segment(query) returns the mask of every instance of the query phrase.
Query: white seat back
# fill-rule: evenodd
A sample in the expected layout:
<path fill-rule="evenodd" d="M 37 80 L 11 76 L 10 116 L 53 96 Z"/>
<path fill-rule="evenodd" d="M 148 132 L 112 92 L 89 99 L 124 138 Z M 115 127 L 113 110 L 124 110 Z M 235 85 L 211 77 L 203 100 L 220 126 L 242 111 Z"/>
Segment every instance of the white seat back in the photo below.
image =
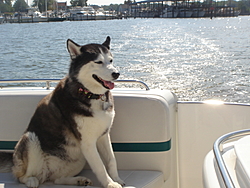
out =
<path fill-rule="evenodd" d="M 176 107 L 177 102 L 175 96 L 170 91 L 154 90 L 147 91 L 143 90 L 133 90 L 129 91 L 119 90 L 114 90 L 113 93 L 115 101 L 115 106 L 116 114 L 113 126 L 111 132 L 111 138 L 119 169 L 130 170 L 148 170 L 159 171 L 163 173 L 164 181 L 168 180 L 171 174 L 176 171 L 175 166 L 172 164 L 175 163 L 175 129 Z M 43 89 L 44 90 L 18 91 L 12 90 L 0 91 L 0 149 L 5 150 L 11 150 L 19 139 L 27 127 L 38 103 L 43 97 L 51 91 Z"/>

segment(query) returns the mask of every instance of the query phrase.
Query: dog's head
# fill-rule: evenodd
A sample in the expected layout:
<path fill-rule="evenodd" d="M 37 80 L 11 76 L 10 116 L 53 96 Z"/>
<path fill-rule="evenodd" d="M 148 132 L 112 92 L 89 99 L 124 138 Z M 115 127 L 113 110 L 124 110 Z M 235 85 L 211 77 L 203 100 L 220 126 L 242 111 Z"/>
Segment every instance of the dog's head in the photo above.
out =
<path fill-rule="evenodd" d="M 89 44 L 81 46 L 69 39 L 67 41 L 67 48 L 70 54 L 71 58 L 71 63 L 69 72 L 69 76 L 75 79 L 79 82 L 91 92 L 98 94 L 102 94 L 109 90 L 114 88 L 114 84 L 113 81 L 117 79 L 120 75 L 116 68 L 113 65 L 113 57 L 110 51 L 110 37 L 108 36 L 103 44 Z"/>

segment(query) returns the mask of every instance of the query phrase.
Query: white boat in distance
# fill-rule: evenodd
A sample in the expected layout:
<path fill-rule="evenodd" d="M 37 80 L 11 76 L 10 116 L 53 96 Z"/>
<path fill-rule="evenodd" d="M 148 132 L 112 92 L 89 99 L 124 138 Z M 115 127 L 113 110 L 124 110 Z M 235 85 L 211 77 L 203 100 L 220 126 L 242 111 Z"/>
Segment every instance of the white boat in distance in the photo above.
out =
<path fill-rule="evenodd" d="M 92 8 L 94 7 L 86 6 L 83 7 L 77 6 L 70 9 L 70 11 L 71 14 L 94 14 L 95 12 L 96 11 Z"/>
<path fill-rule="evenodd" d="M 71 9 L 70 10 L 70 17 L 71 19 L 76 21 L 87 20 L 102 20 L 113 19 L 115 15 L 113 13 L 105 12 L 106 11 L 101 11 L 99 12 L 94 10 L 93 7 L 86 6 L 84 7 L 75 7 Z"/>
<path fill-rule="evenodd" d="M 8 22 L 13 23 L 24 23 L 41 22 L 46 22 L 48 21 L 48 17 L 47 16 L 43 16 L 38 10 L 38 8 L 29 8 L 27 14 L 15 13 L 13 17 L 9 19 L 8 18 Z"/>
<path fill-rule="evenodd" d="M 125 188 L 209 188 L 208 184 L 214 185 L 210 188 L 221 188 L 228 187 L 226 181 L 218 181 L 217 174 L 214 169 L 213 160 L 214 156 L 213 152 L 209 152 L 213 147 L 214 143 L 220 136 L 230 132 L 250 128 L 250 105 L 246 104 L 232 103 L 228 103 L 210 100 L 201 102 L 185 101 L 179 101 L 175 94 L 169 90 L 151 89 L 144 83 L 132 80 L 125 81 L 121 80 L 116 82 L 116 85 L 125 83 L 126 88 L 115 88 L 112 92 L 114 96 L 116 113 L 111 133 L 112 144 L 116 157 L 120 176 L 126 183 Z M 15 145 L 26 128 L 35 109 L 37 104 L 44 96 L 53 91 L 54 88 L 50 86 L 50 82 L 58 82 L 58 79 L 40 79 L 38 80 L 0 80 L 0 117 L 1 121 L 0 130 L 0 149 L 4 151 L 12 152 Z M 249 159 L 249 136 L 238 141 L 234 145 L 238 144 L 235 151 L 232 151 L 232 144 L 224 147 L 224 154 L 223 158 L 228 158 L 227 152 L 232 152 L 228 155 L 234 157 L 234 152 L 238 153 L 242 160 L 234 162 L 240 164 L 237 168 L 239 171 L 236 176 L 230 173 L 232 181 L 237 185 L 238 180 L 242 180 L 244 187 L 250 187 L 250 183 L 247 178 L 249 174 L 242 171 L 249 171 L 249 163 L 243 159 Z M 0 183 L 3 187 L 7 188 L 26 187 L 15 180 L 11 173 L 0 173 Z M 95 176 L 88 167 L 79 174 L 91 179 L 93 183 L 92 188 L 99 188 L 100 185 Z M 25 84 L 22 82 L 47 82 L 45 87 L 31 87 L 26 86 L 20 87 L 20 83 Z M 61 188 L 61 186 L 49 182 L 40 186 L 42 187 Z M 139 85 L 135 88 L 127 88 L 130 83 Z M 207 164 L 208 172 L 205 167 L 202 174 L 203 164 Z M 65 186 L 65 188 L 74 188 L 75 186 Z M 233 162 L 226 165 L 234 166 Z M 248 149 L 244 149 L 245 143 Z M 209 153 L 210 157 L 205 157 Z"/>

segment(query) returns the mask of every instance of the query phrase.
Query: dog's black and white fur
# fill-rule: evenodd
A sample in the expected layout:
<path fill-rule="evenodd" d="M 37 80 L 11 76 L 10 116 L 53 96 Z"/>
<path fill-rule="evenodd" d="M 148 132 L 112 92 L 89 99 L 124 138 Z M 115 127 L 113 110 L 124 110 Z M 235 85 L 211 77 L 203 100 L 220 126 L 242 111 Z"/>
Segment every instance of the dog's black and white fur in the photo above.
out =
<path fill-rule="evenodd" d="M 109 134 L 115 113 L 114 108 L 113 99 L 110 91 L 114 86 L 113 81 L 119 77 L 119 74 L 112 64 L 113 58 L 109 50 L 110 40 L 108 36 L 106 40 L 103 44 L 89 44 L 81 46 L 69 39 L 67 42 L 67 46 L 71 59 L 70 69 L 68 74 L 57 86 L 53 92 L 41 100 L 29 124 L 27 129 L 19 141 L 15 148 L 13 159 L 14 165 L 12 169 L 13 174 L 20 182 L 25 184 L 29 187 L 35 188 L 44 182 L 48 181 L 52 181 L 56 184 L 79 185 L 91 185 L 91 181 L 85 177 L 75 176 L 83 169 L 86 160 L 98 179 L 105 188 L 121 188 L 124 183 L 118 176 L 116 160 L 112 148 Z"/>

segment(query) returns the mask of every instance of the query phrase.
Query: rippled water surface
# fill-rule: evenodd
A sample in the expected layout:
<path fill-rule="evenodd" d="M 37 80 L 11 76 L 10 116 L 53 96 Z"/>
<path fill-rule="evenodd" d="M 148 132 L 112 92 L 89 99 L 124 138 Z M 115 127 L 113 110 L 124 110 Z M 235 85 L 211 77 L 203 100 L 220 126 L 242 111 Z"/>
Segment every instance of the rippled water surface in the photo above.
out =
<path fill-rule="evenodd" d="M 66 40 L 69 38 L 80 44 L 93 43 L 102 43 L 108 34 L 112 39 L 111 49 L 115 58 L 114 63 L 118 66 L 121 73 L 121 79 L 138 79 L 144 81 L 152 88 L 170 89 L 178 95 L 179 100 L 186 100 L 197 101 L 209 99 L 220 99 L 224 101 L 233 102 L 250 103 L 250 17 L 227 18 L 201 19 L 136 19 L 101 21 L 61 22 L 51 23 L 9 24 L 0 24 L 0 79 L 37 78 L 62 78 L 67 74 L 69 63 L 69 57 L 66 47 Z"/>

